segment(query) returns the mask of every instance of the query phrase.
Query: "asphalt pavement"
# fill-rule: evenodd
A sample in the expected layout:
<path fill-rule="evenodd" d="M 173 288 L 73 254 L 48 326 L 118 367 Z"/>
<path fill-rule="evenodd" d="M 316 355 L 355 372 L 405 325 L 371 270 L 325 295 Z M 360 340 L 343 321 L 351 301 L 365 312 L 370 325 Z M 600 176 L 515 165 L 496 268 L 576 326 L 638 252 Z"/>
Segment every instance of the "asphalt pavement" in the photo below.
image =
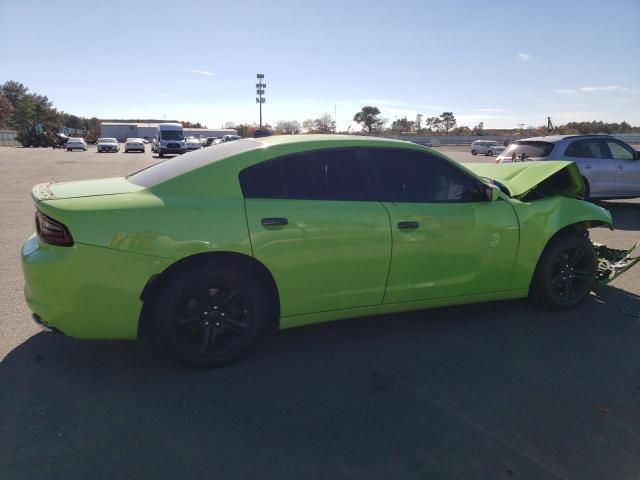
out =
<path fill-rule="evenodd" d="M 282 331 L 270 336 L 246 361 L 220 370 L 196 371 L 183 368 L 134 342 L 81 341 L 38 331 L 23 299 L 19 253 L 22 242 L 32 233 L 34 208 L 29 193 L 35 183 L 125 175 L 160 160 L 149 154 L 97 154 L 91 146 L 88 152 L 0 148 L 0 292 L 0 479 L 161 479 L 168 478 L 285 479 L 639 479 L 640 467 L 640 266 L 594 293 L 578 309 L 562 312 L 543 311 L 524 301 L 497 302 L 342 321 Z M 640 241 L 640 200 L 603 202 L 613 215 L 617 230 L 593 229 L 592 238 L 618 248 Z M 493 161 L 485 157 L 472 157 L 464 147 L 439 148 L 457 161 Z"/>

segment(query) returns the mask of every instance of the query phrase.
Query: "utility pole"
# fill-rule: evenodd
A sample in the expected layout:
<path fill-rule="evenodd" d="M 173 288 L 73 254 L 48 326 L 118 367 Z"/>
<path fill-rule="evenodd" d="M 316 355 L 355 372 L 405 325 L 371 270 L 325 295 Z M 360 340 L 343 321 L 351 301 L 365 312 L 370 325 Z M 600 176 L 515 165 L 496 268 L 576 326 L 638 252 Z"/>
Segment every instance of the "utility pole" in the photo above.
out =
<path fill-rule="evenodd" d="M 524 124 L 523 123 L 520 123 L 516 125 L 520 128 L 520 138 L 522 138 L 523 134 L 523 128 Z"/>
<path fill-rule="evenodd" d="M 259 125 L 262 130 L 262 105 L 267 100 L 263 96 L 265 93 L 266 83 L 264 83 L 264 74 L 257 73 L 256 78 L 258 79 L 258 83 L 256 85 L 256 93 L 259 97 L 256 97 L 256 101 L 259 105 L 260 119 Z"/>
<path fill-rule="evenodd" d="M 337 106 L 338 105 L 334 104 L 334 135 L 337 131 Z"/>

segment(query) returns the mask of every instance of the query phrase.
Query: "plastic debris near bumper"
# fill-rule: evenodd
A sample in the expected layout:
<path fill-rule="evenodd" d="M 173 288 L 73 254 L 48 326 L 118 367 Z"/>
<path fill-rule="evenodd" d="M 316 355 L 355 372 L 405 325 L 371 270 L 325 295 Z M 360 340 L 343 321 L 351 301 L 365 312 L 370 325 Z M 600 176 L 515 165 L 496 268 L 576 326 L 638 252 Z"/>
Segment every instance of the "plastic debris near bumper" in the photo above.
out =
<path fill-rule="evenodd" d="M 596 277 L 597 284 L 605 285 L 612 281 L 612 280 L 628 270 L 636 264 L 640 262 L 640 241 L 633 246 L 629 250 L 617 249 L 613 249 L 601 244 L 593 243 L 595 249 L 598 262 L 598 271 Z"/>

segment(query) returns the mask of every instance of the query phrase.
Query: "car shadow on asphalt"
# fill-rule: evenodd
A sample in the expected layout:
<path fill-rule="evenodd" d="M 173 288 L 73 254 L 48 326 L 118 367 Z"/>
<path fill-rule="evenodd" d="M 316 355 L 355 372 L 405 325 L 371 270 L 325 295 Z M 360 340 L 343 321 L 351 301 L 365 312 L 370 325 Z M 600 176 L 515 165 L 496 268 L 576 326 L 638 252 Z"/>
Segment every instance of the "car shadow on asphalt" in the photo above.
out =
<path fill-rule="evenodd" d="M 0 465 L 3 480 L 23 478 L 195 478 L 213 475 L 220 478 L 405 478 L 632 478 L 640 469 L 639 445 L 640 363 L 640 319 L 621 310 L 638 311 L 640 297 L 613 287 L 604 287 L 575 310 L 559 312 L 536 309 L 523 301 L 495 302 L 343 321 L 283 331 L 273 335 L 245 361 L 217 370 L 189 370 L 133 342 L 105 341 L 80 341 L 53 334 L 38 334 L 13 350 L 0 365 Z"/>
<path fill-rule="evenodd" d="M 614 228 L 618 230 L 623 230 L 640 231 L 640 203 L 617 201 L 613 202 L 601 201 L 600 205 L 610 211 L 614 220 Z"/>

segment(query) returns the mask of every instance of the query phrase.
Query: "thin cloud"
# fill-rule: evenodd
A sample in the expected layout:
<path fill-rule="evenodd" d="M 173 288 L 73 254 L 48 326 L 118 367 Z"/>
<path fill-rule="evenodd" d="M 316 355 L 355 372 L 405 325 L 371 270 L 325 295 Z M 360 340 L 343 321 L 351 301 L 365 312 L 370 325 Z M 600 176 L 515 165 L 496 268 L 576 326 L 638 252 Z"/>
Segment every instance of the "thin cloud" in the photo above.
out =
<path fill-rule="evenodd" d="M 618 85 L 609 85 L 605 86 L 589 86 L 581 87 L 580 90 L 584 92 L 594 92 L 613 91 L 617 91 L 621 89 Z"/>
<path fill-rule="evenodd" d="M 524 62 L 528 62 L 530 59 L 531 61 L 532 55 L 528 53 L 526 53 L 521 52 L 517 54 L 517 58 L 522 61 Z"/>
<path fill-rule="evenodd" d="M 574 89 L 558 89 L 557 88 L 556 93 L 563 94 L 567 94 L 572 95 L 570 94 L 575 94 L 578 92 Z"/>
<path fill-rule="evenodd" d="M 209 76 L 214 76 L 214 74 L 210 72 L 196 69 L 190 69 L 189 72 L 202 75 Z"/>

